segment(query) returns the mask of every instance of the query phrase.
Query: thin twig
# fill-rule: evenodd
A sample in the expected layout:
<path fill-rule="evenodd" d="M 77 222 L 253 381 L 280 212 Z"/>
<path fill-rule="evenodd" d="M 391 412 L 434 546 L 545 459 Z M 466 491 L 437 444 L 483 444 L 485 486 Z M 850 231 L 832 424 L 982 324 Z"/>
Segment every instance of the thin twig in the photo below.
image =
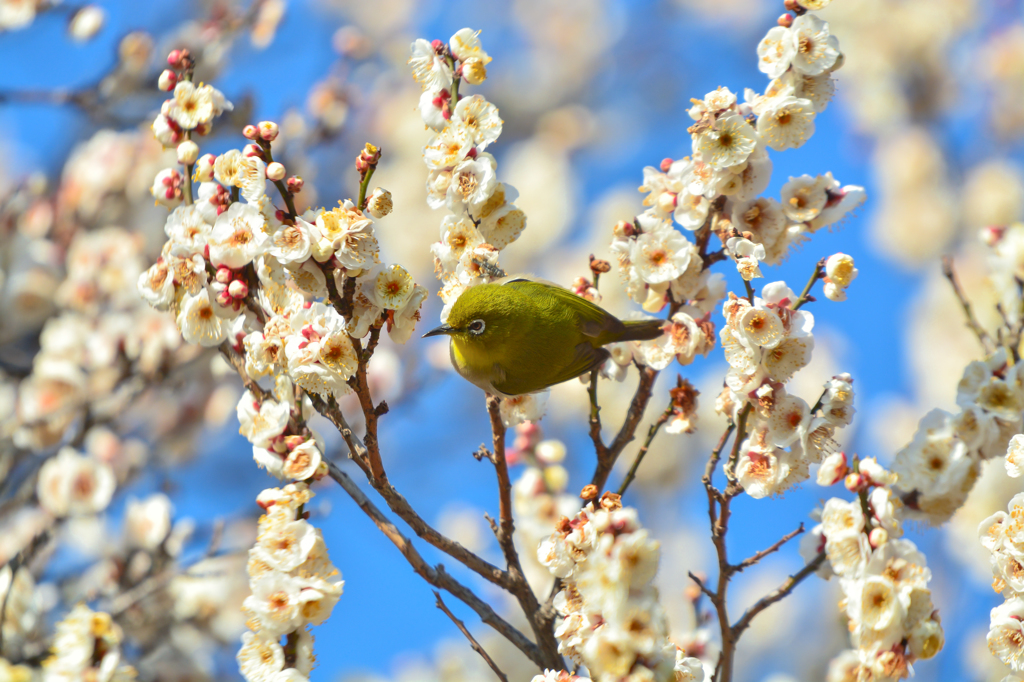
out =
<path fill-rule="evenodd" d="M 670 399 L 668 407 L 649 428 L 647 436 L 636 457 L 631 467 L 619 488 L 618 493 L 620 496 L 624 494 L 626 490 L 635 478 L 636 474 L 641 463 L 659 430 L 668 420 L 672 415 L 674 411 L 674 405 L 672 400 Z"/>
<path fill-rule="evenodd" d="M 794 303 L 792 307 L 793 310 L 799 310 L 805 304 L 811 300 L 810 292 L 817 281 L 825 276 L 824 265 L 825 267 L 825 259 L 821 259 L 816 264 L 813 272 L 801 294 Z"/>
<path fill-rule="evenodd" d="M 614 440 L 608 447 L 604 456 L 599 455 L 597 465 L 590 484 L 597 486 L 599 491 L 603 489 L 618 457 L 627 444 L 632 441 L 652 394 L 653 386 L 658 375 L 658 371 L 648 367 L 640 366 L 640 380 L 623 424 Z"/>
<path fill-rule="evenodd" d="M 994 346 L 991 338 L 975 317 L 970 303 L 961 289 L 953 267 L 953 261 L 951 256 L 942 256 L 942 273 L 949 281 L 954 293 L 959 301 L 966 318 L 966 326 L 971 329 L 987 354 L 994 352 Z"/>
<path fill-rule="evenodd" d="M 730 567 L 732 573 L 741 572 L 745 569 L 757 563 L 767 556 L 779 550 L 785 544 L 797 536 L 804 532 L 804 525 L 802 522 L 797 529 L 785 535 L 772 545 L 765 549 L 757 552 L 741 562 Z"/>
<path fill-rule="evenodd" d="M 472 649 L 478 653 L 502 682 L 508 682 L 507 676 L 496 664 L 490 656 L 467 629 L 463 622 L 456 617 L 448 608 L 444 603 L 439 592 L 435 590 L 434 594 L 436 598 L 436 606 L 445 613 L 468 640 Z"/>
<path fill-rule="evenodd" d="M 762 598 L 746 611 L 740 619 L 731 629 L 734 635 L 734 641 L 749 626 L 754 617 L 771 605 L 786 597 L 800 582 L 813 573 L 821 566 L 826 557 L 825 552 L 821 552 L 814 559 L 798 572 L 788 578 L 775 590 Z"/>
<path fill-rule="evenodd" d="M 366 496 L 353 480 L 332 462 L 328 462 L 329 474 L 343 489 L 394 545 L 406 559 L 416 573 L 434 587 L 447 591 L 473 609 L 484 623 L 488 624 L 542 668 L 550 666 L 550 662 L 542 653 L 539 647 L 528 639 L 518 630 L 502 618 L 487 604 L 466 587 L 447 574 L 442 565 L 431 567 L 426 563 L 410 541 L 402 534 Z"/>

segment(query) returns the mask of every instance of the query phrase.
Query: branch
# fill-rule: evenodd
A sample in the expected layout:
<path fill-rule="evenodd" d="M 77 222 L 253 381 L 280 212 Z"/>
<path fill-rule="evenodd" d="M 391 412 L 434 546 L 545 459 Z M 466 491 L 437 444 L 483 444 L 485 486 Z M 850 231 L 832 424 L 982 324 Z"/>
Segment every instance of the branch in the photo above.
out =
<path fill-rule="evenodd" d="M 600 409 L 597 392 L 598 384 L 598 371 L 594 370 L 591 374 L 588 392 L 590 403 L 589 422 L 590 428 L 589 432 L 591 440 L 594 444 L 598 462 L 600 462 L 608 457 L 608 448 L 604 443 L 601 433 L 602 427 L 600 416 Z"/>
<path fill-rule="evenodd" d="M 448 608 L 444 603 L 439 592 L 433 591 L 436 598 L 436 606 L 446 614 L 469 641 L 471 648 L 479 654 L 502 682 L 508 682 L 508 678 L 495 663 L 493 660 L 467 629 L 463 622 L 458 619 Z"/>
<path fill-rule="evenodd" d="M 640 367 L 640 380 L 623 424 L 612 443 L 606 450 L 603 457 L 599 451 L 597 465 L 591 481 L 601 492 L 605 485 L 617 458 L 627 444 L 633 440 L 636 431 L 642 419 L 646 407 L 651 397 L 653 386 L 658 375 L 658 371 L 648 367 Z"/>
<path fill-rule="evenodd" d="M 529 641 L 523 634 L 502 618 L 485 602 L 478 597 L 469 589 L 447 574 L 442 565 L 431 567 L 423 559 L 415 548 L 366 496 L 349 476 L 342 471 L 334 463 L 328 461 L 329 474 L 345 491 L 399 550 L 409 563 L 415 572 L 434 587 L 445 590 L 465 603 L 476 612 L 483 622 L 489 625 L 519 649 L 536 664 L 542 668 L 551 667 L 537 645 Z"/>
<path fill-rule="evenodd" d="M 971 329 L 987 354 L 994 352 L 994 346 L 991 338 L 974 316 L 972 307 L 961 288 L 954 272 L 952 257 L 948 256 L 942 256 L 942 273 L 948 280 L 963 310 L 966 320 L 966 326 Z"/>
<path fill-rule="evenodd" d="M 668 407 L 649 428 L 647 436 L 618 491 L 619 496 L 623 495 L 627 488 L 635 478 L 638 468 L 662 425 L 668 421 L 674 411 L 674 407 L 673 400 L 670 398 Z"/>
<path fill-rule="evenodd" d="M 731 572 L 735 573 L 743 571 L 744 569 L 757 563 L 766 556 L 779 550 L 785 543 L 804 532 L 804 525 L 802 522 L 798 528 L 782 537 L 775 543 L 769 547 L 756 553 L 739 563 L 731 567 Z"/>
<path fill-rule="evenodd" d="M 751 607 L 731 629 L 734 635 L 734 642 L 747 627 L 748 627 L 755 616 L 772 604 L 779 601 L 790 594 L 797 585 L 821 566 L 826 557 L 825 552 L 821 552 L 801 570 L 788 578 L 778 588 L 761 599 Z"/>
<path fill-rule="evenodd" d="M 548 659 L 545 668 L 564 669 L 564 662 L 558 650 L 558 643 L 553 633 L 551 621 L 525 577 L 514 544 L 514 522 L 512 514 L 511 487 L 507 466 L 505 447 L 506 430 L 501 418 L 499 397 L 488 395 L 486 400 L 493 436 L 493 461 L 496 469 L 499 489 L 499 524 L 498 541 L 507 564 L 507 574 L 510 582 L 507 588 L 517 599 L 533 630 L 539 646 Z"/>
<path fill-rule="evenodd" d="M 821 259 L 816 264 L 813 272 L 804 289 L 793 305 L 792 310 L 799 310 L 805 304 L 810 301 L 814 300 L 810 295 L 813 285 L 820 279 L 824 278 L 825 274 L 824 268 L 825 264 L 825 259 Z"/>

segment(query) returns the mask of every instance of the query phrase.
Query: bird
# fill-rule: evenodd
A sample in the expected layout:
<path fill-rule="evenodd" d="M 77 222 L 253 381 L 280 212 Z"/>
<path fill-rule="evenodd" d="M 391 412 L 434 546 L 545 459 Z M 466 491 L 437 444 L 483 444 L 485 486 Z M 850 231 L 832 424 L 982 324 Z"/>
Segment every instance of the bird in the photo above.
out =
<path fill-rule="evenodd" d="M 591 302 L 556 284 L 520 277 L 515 277 L 467 288 L 451 307 L 446 323 L 425 333 L 423 338 L 447 334 L 450 340 L 450 355 L 453 366 L 461 376 L 492 395 L 510 397 L 537 392 L 597 369 L 611 356 L 605 345 L 617 342 L 655 339 L 663 333 L 664 319 L 623 321 Z"/>

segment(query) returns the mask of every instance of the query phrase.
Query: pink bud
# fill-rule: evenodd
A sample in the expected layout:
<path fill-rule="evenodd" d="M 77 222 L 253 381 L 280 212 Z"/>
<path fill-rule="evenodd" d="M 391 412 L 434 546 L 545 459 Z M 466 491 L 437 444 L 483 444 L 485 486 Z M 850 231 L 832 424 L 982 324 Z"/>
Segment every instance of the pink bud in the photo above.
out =
<path fill-rule="evenodd" d="M 209 134 L 212 130 L 212 123 L 208 122 L 205 122 L 198 124 L 194 131 L 197 134 L 201 136 L 205 136 Z"/>
<path fill-rule="evenodd" d="M 224 307 L 228 307 L 232 305 L 233 301 L 231 296 L 226 289 L 218 293 L 216 299 L 219 304 Z"/>
<path fill-rule="evenodd" d="M 265 158 L 263 151 L 258 145 L 254 144 L 246 144 L 243 150 L 243 155 L 247 157 L 255 157 L 263 159 Z"/>
<path fill-rule="evenodd" d="M 287 179 L 287 186 L 289 190 L 294 194 L 298 193 L 302 190 L 304 183 L 303 179 L 297 176 L 293 176 Z"/>
<path fill-rule="evenodd" d="M 187 54 L 187 51 L 175 49 L 170 51 L 167 58 L 167 62 L 171 67 L 178 68 L 184 55 Z"/>
<path fill-rule="evenodd" d="M 213 179 L 214 165 L 216 158 L 214 154 L 206 154 L 199 158 L 196 163 L 195 178 L 196 182 L 208 182 Z"/>
<path fill-rule="evenodd" d="M 243 128 L 243 136 L 250 140 L 255 140 L 259 135 L 259 130 L 255 125 L 249 124 Z"/>
<path fill-rule="evenodd" d="M 844 484 L 847 489 L 852 492 L 857 492 L 864 487 L 864 479 L 857 473 L 849 473 L 844 480 Z"/>
<path fill-rule="evenodd" d="M 1001 241 L 1006 230 L 1006 228 L 1002 226 L 988 226 L 981 229 L 981 237 L 983 242 L 990 248 L 996 246 Z"/>
<path fill-rule="evenodd" d="M 674 161 L 673 159 L 666 157 L 661 161 L 660 166 L 661 171 L 667 173 L 670 169 Z"/>
<path fill-rule="evenodd" d="M 474 147 L 468 151 L 467 156 L 467 157 L 475 160 L 477 158 L 479 151 Z"/>
<path fill-rule="evenodd" d="M 278 137 L 279 131 L 279 127 L 275 122 L 269 121 L 263 121 L 258 124 L 259 134 L 262 139 L 266 141 L 273 141 Z"/>
<path fill-rule="evenodd" d="M 248 286 L 244 281 L 236 279 L 231 282 L 228 287 L 228 292 L 232 298 L 239 299 L 244 299 L 248 293 Z"/>
<path fill-rule="evenodd" d="M 173 90 L 177 82 L 177 74 L 173 71 L 165 69 L 160 75 L 158 81 L 158 88 L 162 91 L 168 91 Z"/>
<path fill-rule="evenodd" d="M 219 266 L 216 272 L 215 279 L 218 283 L 227 284 L 231 282 L 234 278 L 234 274 L 231 269 L 226 266 Z"/>
<path fill-rule="evenodd" d="M 777 20 L 777 24 L 782 27 L 787 28 L 791 27 L 793 22 L 793 16 L 788 13 L 783 13 Z"/>
<path fill-rule="evenodd" d="M 190 140 L 185 140 L 180 143 L 177 148 L 177 158 L 179 163 L 186 166 L 192 166 L 196 161 L 199 154 L 199 148 L 197 144 Z"/>
<path fill-rule="evenodd" d="M 438 39 L 434 39 L 431 43 L 432 49 L 438 54 L 442 54 L 444 51 L 445 45 L 442 41 Z"/>
<path fill-rule="evenodd" d="M 356 171 L 362 173 L 366 171 L 369 165 L 365 159 L 361 156 L 356 158 L 355 167 Z"/>
<path fill-rule="evenodd" d="M 268 178 L 273 181 L 277 181 L 281 180 L 285 177 L 286 173 L 285 167 L 280 163 L 275 161 L 269 164 L 266 168 L 266 174 Z"/>

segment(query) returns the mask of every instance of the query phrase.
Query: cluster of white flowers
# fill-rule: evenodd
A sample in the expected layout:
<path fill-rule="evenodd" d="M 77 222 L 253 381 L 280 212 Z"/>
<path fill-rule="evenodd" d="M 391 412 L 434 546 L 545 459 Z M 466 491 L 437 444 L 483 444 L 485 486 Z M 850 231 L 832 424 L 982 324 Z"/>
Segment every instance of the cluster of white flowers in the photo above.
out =
<path fill-rule="evenodd" d="M 498 180 L 496 159 L 484 150 L 500 136 L 503 124 L 497 107 L 478 94 L 467 96 L 459 91 L 460 84 L 478 85 L 486 78 L 486 65 L 492 60 L 483 49 L 477 32 L 463 27 L 447 42 L 418 39 L 412 43 L 409 64 L 415 79 L 422 87 L 419 109 L 424 122 L 434 133 L 422 152 L 427 169 L 427 203 L 432 209 L 447 208 L 450 213 L 441 220 L 439 241 L 432 245 L 436 275 L 443 283 L 439 295 L 445 303 L 440 318 L 444 322 L 456 300 L 470 286 L 489 282 L 504 276 L 498 262 L 500 251 L 516 240 L 526 227 L 526 214 L 514 204 L 519 193 L 512 186 Z M 507 426 L 542 418 L 546 407 L 547 391 L 503 400 L 501 406 L 503 420 Z"/>
<path fill-rule="evenodd" d="M 537 557 L 554 576 L 563 579 L 563 588 L 555 597 L 554 606 L 562 618 L 554 633 L 560 642 L 559 652 L 567 655 L 578 664 L 586 665 L 591 677 L 598 682 L 616 682 L 673 679 L 700 682 L 705 677 L 699 660 L 686 656 L 668 640 L 668 622 L 653 584 L 660 558 L 660 546 L 639 523 L 635 509 L 622 507 L 617 495 L 605 493 L 597 507 L 591 502 L 571 520 L 563 517 L 557 525 L 554 533 L 539 546 Z M 548 671 L 550 679 L 563 679 Z"/>
<path fill-rule="evenodd" d="M 242 674 L 248 682 L 301 682 L 307 679 L 314 665 L 313 638 L 308 629 L 308 625 L 320 625 L 329 617 L 342 592 L 343 582 L 337 569 L 331 564 L 321 533 L 303 518 L 303 508 L 313 496 L 305 483 L 293 483 L 284 487 L 264 490 L 256 500 L 266 512 L 259 520 L 259 536 L 256 544 L 249 552 L 248 570 L 252 593 L 243 604 L 251 632 L 244 633 L 237 657 Z"/>
<path fill-rule="evenodd" d="M 83 604 L 79 604 L 58 624 L 51 649 L 53 654 L 43 662 L 42 682 L 68 682 L 72 680 L 102 680 L 106 682 L 129 682 L 136 678 L 136 672 L 132 667 L 121 664 L 120 646 L 123 636 L 120 629 L 106 613 L 93 611 Z"/>
<path fill-rule="evenodd" d="M 848 489 L 858 493 L 860 499 L 849 501 L 838 498 L 828 499 L 820 513 L 820 522 L 802 542 L 801 552 L 808 561 L 823 550 L 828 560 L 818 572 L 826 578 L 837 574 L 844 598 L 839 604 L 849 617 L 849 629 L 854 650 L 845 652 L 832 661 L 827 682 L 890 682 L 910 676 L 914 660 L 931 658 L 942 648 L 944 636 L 928 585 L 931 575 L 924 556 L 911 541 L 903 539 L 900 517 L 902 505 L 890 489 L 897 477 L 872 459 L 855 461 L 851 470 L 846 467 L 844 455 L 839 454 L 843 462 L 823 464 L 822 471 L 828 469 L 835 482 L 842 479 Z M 819 474 L 819 483 L 829 485 Z"/>
<path fill-rule="evenodd" d="M 1012 437 L 1021 431 L 1024 408 L 1024 371 L 1020 363 L 1009 365 L 1005 349 L 1001 348 L 984 361 L 974 361 L 967 366 L 957 389 L 957 403 L 962 410 L 956 416 L 937 408 L 923 417 L 911 443 L 898 452 L 892 468 L 899 475 L 898 490 L 908 518 L 939 524 L 948 520 L 963 503 L 978 477 L 982 460 L 1005 455 L 1007 471 L 1012 475 L 1020 475 L 1021 461 L 1014 448 L 1007 449 Z"/>
<path fill-rule="evenodd" d="M 808 478 L 810 466 L 835 453 L 838 447 L 833 437 L 836 430 L 850 424 L 854 415 L 852 381 L 849 375 L 840 375 L 827 382 L 820 403 L 812 408 L 805 400 L 787 392 L 785 385 L 797 371 L 809 363 L 814 343 L 812 332 L 815 319 L 809 312 L 793 309 L 797 296 L 782 281 L 765 285 L 761 297 L 754 297 L 753 303 L 733 295 L 723 306 L 726 322 L 719 334 L 729 367 L 725 381 L 726 387 L 715 405 L 719 411 L 739 420 L 742 411 L 749 411 L 745 441 L 741 444 L 735 466 L 735 476 L 748 494 L 757 499 L 779 493 Z"/>
<path fill-rule="evenodd" d="M 1024 492 L 1013 497 L 1009 504 L 1007 512 L 999 511 L 981 523 L 979 529 L 981 543 L 991 554 L 990 561 L 993 573 L 993 589 L 1004 597 L 1005 602 L 991 610 L 988 643 L 991 653 L 1018 674 L 1024 673 Z M 1015 441 L 1024 440 L 1024 436 L 1015 436 Z"/>
<path fill-rule="evenodd" d="M 260 401 L 247 389 L 238 403 L 237 414 L 240 425 L 239 432 L 252 443 L 254 460 L 262 468 L 277 478 L 301 481 L 309 479 L 318 480 L 327 474 L 327 466 L 322 455 L 324 445 L 321 435 L 304 424 L 314 410 L 308 396 L 303 395 L 300 403 L 296 403 L 294 386 L 286 375 L 279 375 L 273 395 Z"/>

